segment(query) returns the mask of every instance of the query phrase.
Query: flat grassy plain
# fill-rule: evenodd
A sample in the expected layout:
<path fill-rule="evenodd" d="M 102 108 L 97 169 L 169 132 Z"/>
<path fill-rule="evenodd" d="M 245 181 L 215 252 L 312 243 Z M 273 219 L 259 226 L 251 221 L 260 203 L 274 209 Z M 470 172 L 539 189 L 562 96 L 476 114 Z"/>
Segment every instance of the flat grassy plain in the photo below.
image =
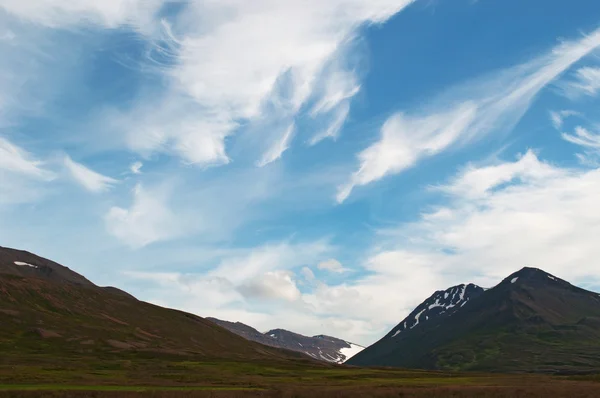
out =
<path fill-rule="evenodd" d="M 285 397 L 290 398 L 343 397 L 600 397 L 600 376 L 509 375 L 386 369 L 369 369 L 338 366 L 325 368 L 291 364 L 274 366 L 266 363 L 256 363 L 209 361 L 198 362 L 168 358 L 143 359 L 139 358 L 105 360 L 94 362 L 89 357 L 82 361 L 61 359 L 52 363 L 46 358 L 40 358 L 39 364 L 0 365 L 0 398 L 41 397 L 67 398 L 72 397 L 124 398 L 145 397 L 168 398 L 201 397 Z"/>

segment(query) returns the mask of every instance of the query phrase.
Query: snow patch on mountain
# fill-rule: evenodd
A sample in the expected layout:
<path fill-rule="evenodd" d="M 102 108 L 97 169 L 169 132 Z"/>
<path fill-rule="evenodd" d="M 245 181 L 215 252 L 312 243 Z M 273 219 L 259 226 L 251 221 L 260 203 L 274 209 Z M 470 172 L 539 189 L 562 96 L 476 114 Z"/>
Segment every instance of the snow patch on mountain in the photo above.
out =
<path fill-rule="evenodd" d="M 348 360 L 363 350 L 364 350 L 364 347 L 347 342 L 351 346 L 348 348 L 341 348 L 340 350 L 340 354 L 345 358 L 339 362 L 337 363 L 342 363 Z"/>
<path fill-rule="evenodd" d="M 14 264 L 18 266 L 27 266 L 31 268 L 39 268 L 38 266 L 27 263 L 26 262 L 14 261 Z"/>
<path fill-rule="evenodd" d="M 430 297 L 421 304 L 398 325 L 391 331 L 388 337 L 397 337 L 403 332 L 410 330 L 425 322 L 431 321 L 431 320 L 441 316 L 449 316 L 464 306 L 473 298 L 482 293 L 484 289 L 474 284 L 462 285 L 452 287 L 444 291 L 437 291 Z"/>

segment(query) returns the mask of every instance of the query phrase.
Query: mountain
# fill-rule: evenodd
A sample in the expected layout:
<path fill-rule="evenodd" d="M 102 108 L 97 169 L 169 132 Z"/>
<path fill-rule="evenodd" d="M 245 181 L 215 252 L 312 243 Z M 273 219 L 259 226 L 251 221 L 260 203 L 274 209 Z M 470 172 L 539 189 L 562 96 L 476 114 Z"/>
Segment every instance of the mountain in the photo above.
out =
<path fill-rule="evenodd" d="M 600 295 L 574 286 L 563 280 L 536 268 L 524 268 L 509 276 L 494 288 L 484 290 L 474 285 L 462 285 L 443 292 L 437 292 L 422 304 L 404 321 L 384 337 L 349 360 L 347 364 L 363 366 L 389 366 L 431 369 L 512 372 L 582 373 L 598 371 L 600 363 Z M 460 301 L 442 302 L 442 297 L 447 299 L 458 289 L 465 294 Z"/>
<path fill-rule="evenodd" d="M 245 338 L 268 346 L 286 349 L 303 353 L 315 359 L 322 361 L 341 364 L 354 355 L 362 350 L 363 347 L 331 336 L 321 335 L 310 337 L 302 335 L 281 329 L 275 329 L 262 333 L 255 329 L 249 326 L 239 322 L 231 322 L 213 318 L 206 318 L 221 326 Z"/>
<path fill-rule="evenodd" d="M 431 296 L 417 307 L 406 318 L 390 331 L 386 338 L 393 338 L 408 330 L 412 330 L 420 324 L 452 315 L 459 310 L 471 300 L 478 296 L 486 290 L 474 284 L 462 285 L 452 287 L 444 291 L 437 291 Z"/>
<path fill-rule="evenodd" d="M 98 287 L 83 276 L 59 264 L 27 252 L 0 247 L 0 347 L 2 365 L 18 365 L 24 363 L 39 363 L 68 358 L 118 359 L 176 357 L 188 360 L 222 360 L 243 362 L 290 363 L 317 363 L 299 353 L 269 347 L 249 341 L 201 317 L 180 311 L 164 308 L 141 301 L 118 289 Z"/>

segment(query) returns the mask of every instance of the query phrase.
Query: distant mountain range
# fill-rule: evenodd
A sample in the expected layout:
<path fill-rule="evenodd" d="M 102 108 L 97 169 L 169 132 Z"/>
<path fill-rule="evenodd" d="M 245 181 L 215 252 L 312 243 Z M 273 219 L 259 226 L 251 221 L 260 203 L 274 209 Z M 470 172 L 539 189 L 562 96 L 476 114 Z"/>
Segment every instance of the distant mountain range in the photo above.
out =
<path fill-rule="evenodd" d="M 567 282 L 536 268 L 524 268 L 505 279 L 495 287 L 487 290 L 472 284 L 456 286 L 444 291 L 437 291 L 380 340 L 351 358 L 347 363 L 359 366 L 389 366 L 432 369 L 497 371 L 510 372 L 514 371 L 560 373 L 579 373 L 596 372 L 600 367 L 600 295 L 574 286 Z"/>
<path fill-rule="evenodd" d="M 213 318 L 206 318 L 219 325 L 245 338 L 262 344 L 274 347 L 286 349 L 303 353 L 317 360 L 341 364 L 365 348 L 363 347 L 331 336 L 321 335 L 310 337 L 281 329 L 275 329 L 262 333 L 255 329 L 249 326 L 239 322 L 231 322 Z"/>

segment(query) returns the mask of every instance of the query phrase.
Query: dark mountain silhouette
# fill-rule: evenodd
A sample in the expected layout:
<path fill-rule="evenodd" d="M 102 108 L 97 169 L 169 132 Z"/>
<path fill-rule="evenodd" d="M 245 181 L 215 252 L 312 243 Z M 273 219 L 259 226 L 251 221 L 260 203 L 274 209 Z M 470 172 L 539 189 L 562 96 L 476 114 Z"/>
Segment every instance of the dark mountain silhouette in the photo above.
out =
<path fill-rule="evenodd" d="M 471 284 L 468 302 L 452 307 L 451 312 L 439 310 L 437 314 L 422 322 L 425 312 L 419 316 L 417 325 L 410 321 L 425 307 L 428 311 L 437 298 L 444 297 L 446 292 L 437 292 L 407 318 L 407 329 L 403 322 L 383 338 L 349 360 L 348 364 L 368 366 L 390 366 L 435 369 L 569 373 L 593 372 L 600 368 L 600 295 L 574 286 L 565 281 L 536 268 L 524 268 L 505 279 L 492 289 L 484 290 Z"/>

